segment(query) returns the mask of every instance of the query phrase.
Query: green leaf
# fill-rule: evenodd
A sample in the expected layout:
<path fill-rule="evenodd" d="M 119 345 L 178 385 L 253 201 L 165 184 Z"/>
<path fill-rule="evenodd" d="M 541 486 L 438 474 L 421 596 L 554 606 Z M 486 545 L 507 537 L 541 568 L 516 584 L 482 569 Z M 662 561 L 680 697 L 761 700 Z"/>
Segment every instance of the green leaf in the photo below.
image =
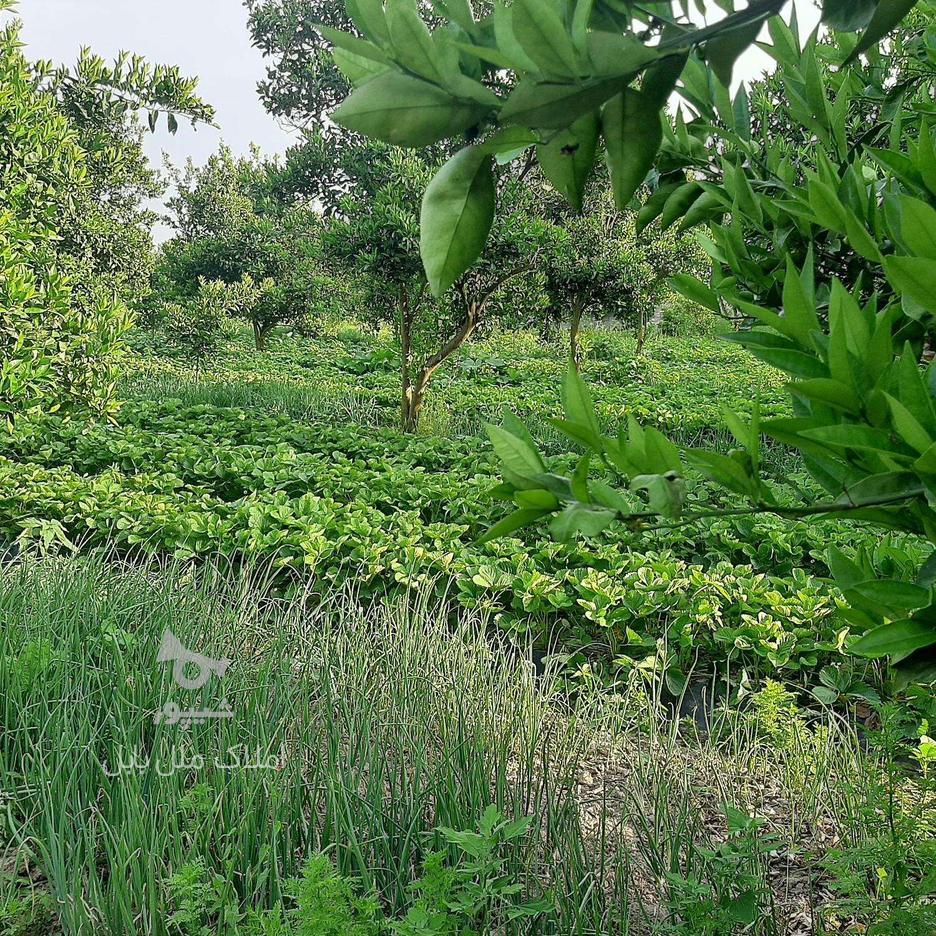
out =
<path fill-rule="evenodd" d="M 596 82 L 572 83 L 543 82 L 528 78 L 522 78 L 508 96 L 500 112 L 499 119 L 501 123 L 548 129 L 568 127 L 585 114 L 595 110 L 621 90 L 625 79 L 609 79 Z"/>
<path fill-rule="evenodd" d="M 351 20 L 366 37 L 379 45 L 389 41 L 389 34 L 382 0 L 347 0 L 346 6 Z"/>
<path fill-rule="evenodd" d="M 652 167 L 662 141 L 662 119 L 655 102 L 632 88 L 626 88 L 623 92 L 610 100 L 604 107 L 601 114 L 602 132 L 606 147 L 606 155 L 616 204 L 620 210 L 624 210 Z"/>
<path fill-rule="evenodd" d="M 853 210 L 845 205 L 845 223 L 846 235 L 852 247 L 864 258 L 876 264 L 883 264 L 883 257 L 874 239 L 863 222 L 857 216 Z"/>
<path fill-rule="evenodd" d="M 658 57 L 658 53 L 651 47 L 629 35 L 595 30 L 587 34 L 586 45 L 593 77 L 599 78 L 614 77 L 629 78 L 635 75 L 643 68 Z"/>
<path fill-rule="evenodd" d="M 472 264 L 482 251 L 492 224 L 495 210 L 496 195 L 491 156 L 481 147 L 466 147 L 454 155 L 437 173 L 428 186 L 423 198 L 420 219 L 420 252 L 431 289 L 436 296 L 443 294 Z"/>
<path fill-rule="evenodd" d="M 526 441 L 501 427 L 486 423 L 485 427 L 496 454 L 511 477 L 507 479 L 514 483 L 514 477 L 524 482 L 529 482 L 546 471 L 545 466 L 539 453 Z M 543 486 L 540 484 L 526 484 L 515 485 L 530 490 Z"/>
<path fill-rule="evenodd" d="M 586 385 L 582 379 L 575 364 L 574 360 L 570 360 L 562 385 L 562 399 L 565 413 L 568 421 L 584 426 L 593 434 L 600 437 L 600 429 L 591 396 Z"/>
<path fill-rule="evenodd" d="M 868 26 L 855 48 L 846 60 L 846 64 L 852 62 L 862 53 L 866 51 L 886 36 L 906 15 L 916 4 L 917 0 L 880 0 Z"/>
<path fill-rule="evenodd" d="M 832 187 L 813 176 L 809 181 L 808 190 L 809 203 L 820 225 L 833 231 L 844 234 L 847 226 L 845 208 Z"/>
<path fill-rule="evenodd" d="M 733 921 L 744 926 L 753 924 L 758 918 L 758 909 L 756 893 L 752 890 L 748 889 L 730 900 L 728 907 L 729 913 Z"/>
<path fill-rule="evenodd" d="M 588 476 L 590 461 L 590 454 L 586 453 L 579 461 L 573 474 L 571 479 L 571 488 L 572 496 L 578 501 L 582 503 L 590 503 L 592 499 L 589 493 L 588 484 Z"/>
<path fill-rule="evenodd" d="M 930 448 L 934 441 L 929 434 L 902 403 L 889 394 L 884 394 L 890 408 L 893 426 L 900 438 L 922 455 Z"/>
<path fill-rule="evenodd" d="M 576 533 L 589 537 L 597 535 L 614 521 L 617 515 L 614 511 L 602 507 L 586 506 L 576 503 L 568 505 L 561 513 L 556 516 L 550 524 L 550 532 L 557 539 L 564 541 L 571 540 Z"/>
<path fill-rule="evenodd" d="M 746 497 L 752 496 L 756 491 L 757 487 L 756 480 L 751 478 L 739 462 L 725 455 L 701 449 L 691 449 L 686 452 L 686 457 L 695 468 L 717 483 Z"/>
<path fill-rule="evenodd" d="M 383 50 L 373 43 L 349 33 L 322 25 L 316 25 L 316 30 L 337 49 L 342 49 L 356 56 L 363 57 L 382 64 L 389 64 L 390 60 Z"/>
<path fill-rule="evenodd" d="M 829 566 L 836 583 L 843 592 L 859 582 L 864 581 L 867 577 L 863 569 L 850 559 L 836 547 L 830 546 L 827 551 L 826 561 Z"/>
<path fill-rule="evenodd" d="M 885 259 L 885 268 L 887 276 L 898 292 L 909 297 L 930 311 L 936 310 L 936 260 L 918 257 L 892 256 Z"/>
<path fill-rule="evenodd" d="M 584 115 L 566 130 L 557 132 L 549 141 L 536 147 L 537 160 L 546 177 L 576 211 L 581 211 L 585 185 L 594 165 L 599 132 L 599 120 L 595 112 Z"/>
<path fill-rule="evenodd" d="M 805 348 L 811 347 L 811 333 L 820 329 L 813 300 L 807 295 L 800 274 L 796 269 L 791 257 L 788 256 L 783 291 L 783 304 L 784 316 L 793 332 L 793 336 Z"/>
<path fill-rule="evenodd" d="M 501 0 L 495 0 L 492 16 L 496 45 L 498 49 L 509 61 L 514 69 L 519 72 L 525 72 L 536 71 L 536 63 L 532 61 L 516 38 L 513 28 L 512 10 Z"/>
<path fill-rule="evenodd" d="M 882 430 L 863 425 L 841 424 L 837 425 L 819 427 L 802 431 L 803 436 L 830 446 L 842 448 L 849 448 L 887 453 L 891 453 L 895 451 L 888 434 Z"/>
<path fill-rule="evenodd" d="M 936 261 L 936 211 L 924 201 L 903 194 L 899 199 L 901 210 L 901 237 L 908 248 L 916 255 Z"/>
<path fill-rule="evenodd" d="M 800 351 L 769 347 L 749 345 L 749 349 L 754 356 L 768 364 L 796 377 L 807 378 L 824 378 L 828 376 L 828 372 L 825 366 L 815 355 Z"/>
<path fill-rule="evenodd" d="M 847 505 L 875 504 L 884 501 L 895 501 L 919 497 L 924 491 L 916 475 L 906 472 L 886 472 L 867 476 L 855 483 L 847 485 L 844 494 L 838 498 L 838 502 Z"/>
<path fill-rule="evenodd" d="M 635 228 L 635 232 L 638 236 L 659 217 L 669 196 L 679 187 L 679 183 L 668 183 L 657 188 L 644 203 L 639 210 Z"/>
<path fill-rule="evenodd" d="M 460 42 L 451 43 L 458 49 L 471 55 L 480 60 L 493 65 L 501 69 L 512 69 L 514 66 L 509 57 L 499 51 L 499 50 L 485 46 L 481 46 Z"/>
<path fill-rule="evenodd" d="M 865 27 L 869 24 L 877 6 L 877 0 L 824 0 L 822 20 L 830 28 L 841 31 L 856 31 Z"/>
<path fill-rule="evenodd" d="M 428 82 L 394 71 L 387 71 L 355 89 L 334 113 L 332 119 L 341 126 L 373 138 L 404 147 L 423 147 L 455 135 L 478 123 L 489 109 L 477 103 L 461 101 Z"/>
<path fill-rule="evenodd" d="M 499 521 L 474 542 L 479 545 L 508 536 L 518 530 L 529 526 L 535 523 L 543 517 L 553 512 L 552 510 L 527 509 L 519 509 Z"/>
<path fill-rule="evenodd" d="M 335 48 L 332 53 L 335 64 L 353 87 L 357 87 L 387 71 L 389 66 L 380 64 L 372 59 L 359 56 L 340 48 Z"/>
<path fill-rule="evenodd" d="M 578 76 L 580 71 L 575 50 L 570 36 L 552 5 L 535 0 L 515 0 L 511 8 L 513 33 L 523 50 L 545 75 L 573 78 Z"/>
<path fill-rule="evenodd" d="M 903 656 L 913 651 L 936 643 L 936 626 L 927 621 L 906 619 L 878 627 L 865 634 L 848 649 L 856 655 L 875 658 L 885 656 Z"/>
<path fill-rule="evenodd" d="M 697 278 L 689 274 L 677 274 L 668 280 L 669 285 L 678 293 L 691 301 L 712 311 L 717 314 L 721 314 L 718 296 L 715 290 L 703 283 Z"/>
<path fill-rule="evenodd" d="M 924 123 L 921 128 L 918 145 L 917 158 L 917 164 L 921 176 L 926 186 L 932 194 L 936 196 L 936 146 L 934 146 L 934 136 L 933 129 Z"/>
<path fill-rule="evenodd" d="M 852 413 L 859 413 L 861 406 L 860 402 L 851 387 L 837 380 L 829 378 L 815 378 L 789 384 L 788 389 L 792 392 L 806 399 Z"/>
<path fill-rule="evenodd" d="M 665 231 L 677 221 L 683 218 L 703 193 L 699 183 L 692 181 L 679 186 L 668 199 L 661 216 L 660 232 Z"/>
<path fill-rule="evenodd" d="M 731 85 L 733 69 L 737 60 L 755 41 L 763 25 L 762 21 L 756 21 L 720 34 L 705 44 L 705 56 L 719 80 L 726 88 Z"/>
<path fill-rule="evenodd" d="M 926 606 L 931 600 L 931 590 L 912 583 L 895 580 L 883 580 L 873 579 L 851 585 L 847 592 L 854 592 L 869 601 L 884 607 L 907 611 L 916 609 Z"/>
<path fill-rule="evenodd" d="M 391 0 L 386 5 L 385 10 L 391 45 L 394 56 L 401 65 L 419 75 L 439 84 L 444 84 L 446 71 L 442 63 L 439 48 L 435 45 L 427 27 L 419 15 L 415 0 Z"/>
<path fill-rule="evenodd" d="M 681 514 L 685 498 L 685 484 L 681 478 L 658 474 L 643 474 L 632 478 L 631 487 L 635 490 L 646 490 L 648 495 L 648 503 L 653 512 L 667 518 L 672 519 L 678 518 Z"/>
<path fill-rule="evenodd" d="M 545 489 L 517 490 L 513 496 L 516 503 L 520 508 L 544 511 L 553 511 L 559 508 L 559 499 L 551 492 Z"/>

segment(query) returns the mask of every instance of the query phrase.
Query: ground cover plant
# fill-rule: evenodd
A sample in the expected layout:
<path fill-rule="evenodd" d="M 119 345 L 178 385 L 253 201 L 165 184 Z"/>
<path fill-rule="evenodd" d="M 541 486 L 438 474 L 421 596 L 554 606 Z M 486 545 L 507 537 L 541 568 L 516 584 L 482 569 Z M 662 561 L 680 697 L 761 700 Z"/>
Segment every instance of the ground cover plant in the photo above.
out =
<path fill-rule="evenodd" d="M 283 587 L 308 574 L 323 592 L 349 581 L 371 596 L 428 582 L 466 607 L 487 610 L 505 631 L 531 634 L 542 648 L 569 653 L 577 664 L 608 672 L 638 664 L 667 673 L 675 686 L 692 665 L 733 659 L 759 673 L 780 669 L 810 686 L 824 664 L 843 665 L 849 625 L 839 614 L 837 592 L 828 585 L 823 549 L 830 542 L 854 545 L 854 530 L 841 524 L 786 529 L 777 518 L 716 519 L 705 527 L 642 535 L 624 532 L 615 543 L 563 545 L 544 538 L 520 555 L 512 543 L 477 544 L 501 509 L 489 493 L 498 478 L 494 456 L 479 457 L 481 420 L 513 399 L 541 412 L 564 367 L 562 344 L 516 373 L 515 387 L 484 383 L 473 366 L 440 391 L 440 398 L 460 399 L 470 382 L 481 411 L 459 439 L 426 433 L 413 439 L 395 429 L 397 402 L 393 361 L 359 376 L 357 362 L 380 357 L 385 341 L 355 335 L 351 342 L 279 338 L 279 347 L 257 357 L 243 332 L 209 371 L 147 354 L 127 389 L 139 396 L 114 425 L 23 424 L 6 440 L 1 467 L 12 494 L 2 523 L 8 539 L 25 544 L 54 530 L 60 540 L 78 544 L 120 544 L 123 549 L 186 558 L 222 554 L 237 562 L 270 559 L 281 572 Z M 608 381 L 608 413 L 630 410 L 655 397 L 657 418 L 692 439 L 725 401 L 709 400 L 699 338 L 683 351 L 674 340 L 653 344 L 653 352 L 636 358 L 631 337 L 601 336 L 619 348 L 598 361 L 586 335 L 587 369 Z M 298 391 L 327 388 L 323 397 L 289 413 L 287 392 L 226 402 L 223 393 L 245 361 L 253 370 L 241 376 L 245 387 L 268 371 Z M 896 536 L 867 546 L 909 567 L 916 555 Z M 747 361 L 742 353 L 709 339 L 712 370 Z M 758 379 L 770 393 L 770 372 L 754 365 L 739 381 L 739 395 Z M 660 396 L 684 355 L 686 377 L 668 404 Z M 519 336 L 505 336 L 479 346 L 495 362 Z M 333 415 L 342 391 L 348 396 L 348 422 L 338 426 Z M 353 417 L 357 409 L 385 426 L 364 433 Z M 187 382 L 208 397 L 178 400 Z"/>

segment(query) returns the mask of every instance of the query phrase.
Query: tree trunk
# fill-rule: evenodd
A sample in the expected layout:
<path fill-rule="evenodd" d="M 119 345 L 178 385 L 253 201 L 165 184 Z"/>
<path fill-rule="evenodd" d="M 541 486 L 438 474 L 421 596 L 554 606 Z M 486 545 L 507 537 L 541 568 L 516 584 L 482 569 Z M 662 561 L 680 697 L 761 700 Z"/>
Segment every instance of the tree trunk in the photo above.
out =
<path fill-rule="evenodd" d="M 265 348 L 266 342 L 266 337 L 271 327 L 262 325 L 258 321 L 253 321 L 253 330 L 255 342 L 255 349 L 262 352 Z"/>
<path fill-rule="evenodd" d="M 401 382 L 402 386 L 401 401 L 401 426 L 405 432 L 415 431 L 415 423 L 411 424 L 410 405 L 410 400 L 412 388 L 411 375 L 412 334 L 413 312 L 405 286 L 401 284 L 399 289 L 398 304 L 400 318 L 399 323 L 399 333 L 401 349 Z"/>
<path fill-rule="evenodd" d="M 647 335 L 647 325 L 645 308 L 642 304 L 638 314 L 638 324 L 637 333 L 636 352 L 637 356 L 642 355 Z"/>
<path fill-rule="evenodd" d="M 414 379 L 409 380 L 407 364 L 404 378 L 402 427 L 405 432 L 415 432 L 418 427 L 420 415 L 424 404 L 427 389 L 432 377 L 439 367 L 467 341 L 479 323 L 484 309 L 484 301 L 473 301 L 465 299 L 465 316 L 455 333 L 438 351 L 428 358 Z"/>
<path fill-rule="evenodd" d="M 578 366 L 579 360 L 579 353 L 578 340 L 583 310 L 583 304 L 580 296 L 575 296 L 572 302 L 572 314 L 570 324 L 570 356 L 572 361 Z"/>

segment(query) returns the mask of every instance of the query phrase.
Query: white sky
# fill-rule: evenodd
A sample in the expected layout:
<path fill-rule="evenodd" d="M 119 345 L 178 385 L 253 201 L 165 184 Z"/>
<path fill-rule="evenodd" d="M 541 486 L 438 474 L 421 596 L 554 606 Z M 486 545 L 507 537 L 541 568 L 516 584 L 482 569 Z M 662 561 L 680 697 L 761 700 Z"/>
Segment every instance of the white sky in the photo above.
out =
<path fill-rule="evenodd" d="M 179 65 L 185 75 L 198 75 L 201 96 L 215 107 L 220 130 L 203 126 L 196 131 L 183 122 L 175 138 L 169 135 L 162 121 L 158 132 L 147 138 L 147 152 L 158 166 L 165 150 L 175 164 L 182 164 L 188 156 L 201 164 L 223 139 L 236 153 L 244 153 L 252 142 L 268 153 L 284 151 L 292 139 L 263 109 L 256 91 L 257 82 L 264 76 L 264 60 L 258 51 L 251 47 L 246 25 L 247 15 L 240 0 L 19 0 L 18 15 L 23 21 L 27 57 L 72 63 L 84 44 L 108 60 L 124 49 L 139 54 L 154 62 Z M 757 76 L 769 63 L 769 58 L 758 50 L 749 51 L 735 69 L 736 79 Z M 815 26 L 819 15 L 812 0 L 795 0 L 804 36 Z"/>

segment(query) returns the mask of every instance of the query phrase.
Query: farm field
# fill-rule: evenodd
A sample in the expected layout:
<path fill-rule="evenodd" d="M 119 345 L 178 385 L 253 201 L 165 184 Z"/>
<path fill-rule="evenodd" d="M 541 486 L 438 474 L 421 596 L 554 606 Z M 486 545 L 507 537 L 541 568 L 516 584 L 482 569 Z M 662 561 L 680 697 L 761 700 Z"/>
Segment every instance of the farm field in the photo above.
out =
<path fill-rule="evenodd" d="M 56 537 L 69 544 L 106 545 L 132 555 L 222 557 L 233 564 L 269 565 L 284 591 L 307 576 L 323 596 L 351 584 L 362 600 L 424 586 L 460 607 L 480 611 L 505 632 L 524 635 L 540 648 L 571 654 L 569 665 L 594 667 L 613 677 L 636 663 L 656 665 L 676 685 L 692 667 L 730 662 L 757 675 L 791 678 L 809 690 L 824 665 L 845 665 L 841 651 L 847 624 L 836 612 L 837 594 L 822 558 L 829 543 L 854 544 L 856 529 L 837 520 L 810 527 L 767 516 L 717 519 L 674 530 L 631 533 L 622 528 L 602 542 L 563 545 L 545 537 L 524 545 L 507 539 L 479 546 L 475 542 L 504 512 L 490 491 L 497 484 L 496 463 L 481 426 L 508 406 L 539 418 L 549 444 L 547 415 L 561 410 L 556 388 L 564 371 L 561 353 L 525 335 L 510 335 L 477 345 L 440 385 L 418 436 L 397 431 L 397 366 L 391 344 L 347 328 L 344 337 L 312 341 L 277 337 L 261 355 L 249 348 L 245 334 L 199 374 L 173 358 L 141 354 L 126 377 L 128 402 L 114 425 L 32 423 L 7 439 L 0 467 L 11 495 L 3 523 L 8 540 Z M 657 339 L 647 354 L 636 358 L 627 335 L 597 335 L 583 366 L 596 387 L 597 411 L 613 425 L 625 411 L 653 412 L 660 427 L 688 443 L 718 428 L 722 404 L 743 404 L 754 386 L 762 389 L 764 409 L 785 407 L 772 372 L 716 338 Z M 775 469 L 792 489 L 810 482 L 795 458 L 777 451 Z M 867 547 L 911 564 L 917 556 L 899 549 L 900 537 L 866 538 Z M 517 344 L 526 351 L 522 367 L 506 363 Z M 470 385 L 474 405 L 463 406 Z"/>
<path fill-rule="evenodd" d="M 936 0 L 138 0 L 0 1 L 0 936 L 936 936 Z"/>
<path fill-rule="evenodd" d="M 474 542 L 498 518 L 496 463 L 480 427 L 506 404 L 544 416 L 555 410 L 563 356 L 529 334 L 502 335 L 477 344 L 443 384 L 418 436 L 398 432 L 394 353 L 389 341 L 347 325 L 326 339 L 276 336 L 260 354 L 236 331 L 208 368 L 142 349 L 126 369 L 124 405 L 112 426 L 36 420 L 5 440 L 3 535 L 47 557 L 4 566 L 2 669 L 6 716 L 7 815 L 17 841 L 36 843 L 41 888 L 28 898 L 20 875 L 6 918 L 61 919 L 66 930 L 130 928 L 188 934 L 221 919 L 236 933 L 292 932 L 284 914 L 358 881 L 355 902 L 374 889 L 398 914 L 409 907 L 410 875 L 451 830 L 475 831 L 489 806 L 532 820 L 520 849 L 491 832 L 498 871 L 553 899 L 541 932 L 606 932 L 666 918 L 653 881 L 676 855 L 698 855 L 712 879 L 678 884 L 679 899 L 695 900 L 696 888 L 734 890 L 728 876 L 743 874 L 781 932 L 806 932 L 836 904 L 828 879 L 810 869 L 834 865 L 842 837 L 873 835 L 864 809 L 877 794 L 865 723 L 883 685 L 880 671 L 845 654 L 848 626 L 822 557 L 830 541 L 855 546 L 856 529 L 843 521 L 793 526 L 771 517 L 708 520 L 678 531 L 618 532 L 600 542 Z M 722 402 L 706 393 L 715 373 L 733 373 L 739 400 L 757 386 L 765 407 L 784 408 L 774 373 L 714 337 L 656 338 L 640 357 L 626 334 L 586 335 L 583 369 L 593 380 L 597 409 L 609 421 L 628 407 L 655 408 L 662 427 L 689 442 L 717 423 Z M 165 628 L 209 654 L 234 652 L 234 679 L 224 687 L 238 714 L 230 729 L 154 727 L 152 720 L 172 686 L 151 656 Z M 221 764 L 228 751 L 276 764 L 233 781 Z M 810 484 L 793 454 L 778 450 L 771 458 L 785 485 Z M 870 549 L 909 561 L 906 543 L 859 532 Z M 46 710 L 39 752 L 27 754 L 28 712 Z M 726 802 L 733 830 L 726 844 L 708 844 L 723 822 Z M 85 817 L 80 803 L 100 789 L 100 815 Z M 529 364 L 512 368 L 505 361 L 519 343 Z M 302 865 L 302 855 L 328 854 L 335 863 Z M 460 408 L 469 380 L 478 409 Z M 369 933 L 366 900 L 353 918 Z M 162 776 L 175 757 L 186 769 Z"/>

